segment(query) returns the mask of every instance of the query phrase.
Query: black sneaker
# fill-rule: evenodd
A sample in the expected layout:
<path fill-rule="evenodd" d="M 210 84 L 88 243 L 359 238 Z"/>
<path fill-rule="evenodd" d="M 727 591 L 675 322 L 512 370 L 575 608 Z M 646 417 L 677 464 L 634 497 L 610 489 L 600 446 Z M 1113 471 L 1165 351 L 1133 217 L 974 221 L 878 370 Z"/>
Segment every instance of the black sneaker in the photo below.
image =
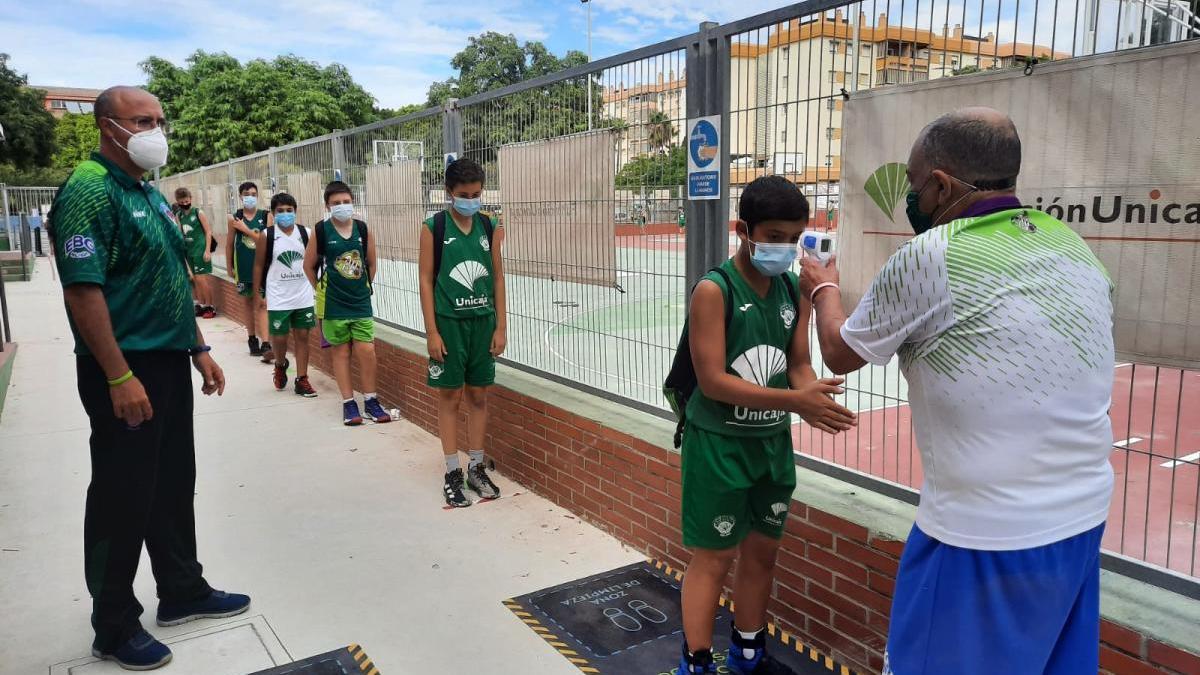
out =
<path fill-rule="evenodd" d="M 445 474 L 443 492 L 447 504 L 454 507 L 469 507 L 473 503 L 463 494 L 464 476 L 461 467 Z"/>
<path fill-rule="evenodd" d="M 262 352 L 261 345 L 257 336 L 250 335 L 247 341 L 250 355 L 255 356 L 261 356 Z"/>
<path fill-rule="evenodd" d="M 274 353 L 269 341 L 263 341 L 260 346 L 261 358 L 261 363 L 271 364 L 274 360 Z"/>
<path fill-rule="evenodd" d="M 466 482 L 467 486 L 485 500 L 490 500 L 500 498 L 500 490 L 490 478 L 483 463 L 468 468 Z"/>

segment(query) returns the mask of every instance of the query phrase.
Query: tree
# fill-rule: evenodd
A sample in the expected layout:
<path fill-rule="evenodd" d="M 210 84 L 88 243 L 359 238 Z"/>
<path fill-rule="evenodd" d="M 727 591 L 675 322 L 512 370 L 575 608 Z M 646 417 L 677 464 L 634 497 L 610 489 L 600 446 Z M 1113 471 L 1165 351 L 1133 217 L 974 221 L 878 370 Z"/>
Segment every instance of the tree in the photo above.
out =
<path fill-rule="evenodd" d="M 344 66 L 335 63 L 325 66 L 289 54 L 270 61 L 256 59 L 244 64 L 226 53 L 212 54 L 200 50 L 188 57 L 183 68 L 153 55 L 141 64 L 148 77 L 147 89 L 158 97 L 172 126 L 172 151 L 166 173 L 178 172 L 265 150 L 272 147 L 375 121 L 381 115 L 372 96 L 356 83 Z"/>
<path fill-rule="evenodd" d="M 676 186 L 685 184 L 687 176 L 686 154 L 682 145 L 673 144 L 663 152 L 639 156 L 626 163 L 617 174 L 615 181 L 617 188 L 631 188 L 645 186 Z"/>
<path fill-rule="evenodd" d="M 55 147 L 54 142 L 55 119 L 44 107 L 45 91 L 27 88 L 27 77 L 20 74 L 8 66 L 9 55 L 0 52 L 0 125 L 4 127 L 5 140 L 0 143 L 0 165 L 9 164 L 19 170 L 50 166 Z"/>
<path fill-rule="evenodd" d="M 560 60 L 540 42 L 534 41 L 520 44 L 513 35 L 504 35 L 490 31 L 470 38 L 466 47 L 451 59 L 451 65 L 459 74 L 444 81 L 432 83 L 428 91 L 427 106 L 441 105 L 451 98 L 464 98 L 586 63 L 586 55 L 572 49 Z"/>
<path fill-rule="evenodd" d="M 972 74 L 982 72 L 978 66 L 974 65 L 968 65 L 961 68 L 952 71 L 952 75 L 955 76 Z"/>
<path fill-rule="evenodd" d="M 588 129 L 587 104 L 587 79 L 581 77 L 531 89 L 477 106 L 479 118 L 464 119 L 464 146 L 469 149 L 480 149 L 475 158 L 486 163 L 495 159 L 495 148 L 508 143 L 538 140 L 582 132 Z M 459 72 L 447 80 L 433 83 L 428 90 L 427 106 L 441 105 L 451 98 L 461 99 L 587 63 L 586 54 L 570 50 L 560 59 L 539 42 L 519 43 L 514 36 L 488 32 L 469 39 L 468 46 L 453 57 L 450 64 Z M 592 89 L 594 117 L 592 128 L 612 127 L 613 120 L 600 120 L 603 109 L 602 87 L 594 81 Z"/>
<path fill-rule="evenodd" d="M 379 108 L 376 111 L 379 119 L 389 119 L 401 117 L 425 110 L 428 106 L 421 104 L 407 104 L 395 109 Z"/>
<path fill-rule="evenodd" d="M 90 113 L 84 114 L 66 114 L 56 122 L 55 133 L 57 150 L 53 158 L 53 168 L 68 171 L 89 157 L 91 153 L 99 148 L 100 133 L 96 125 L 94 115 Z"/>
<path fill-rule="evenodd" d="M 671 120 L 664 112 L 656 111 L 650 115 L 648 122 L 648 141 L 651 147 L 660 152 L 665 152 L 670 145 L 675 142 L 676 130 Z"/>

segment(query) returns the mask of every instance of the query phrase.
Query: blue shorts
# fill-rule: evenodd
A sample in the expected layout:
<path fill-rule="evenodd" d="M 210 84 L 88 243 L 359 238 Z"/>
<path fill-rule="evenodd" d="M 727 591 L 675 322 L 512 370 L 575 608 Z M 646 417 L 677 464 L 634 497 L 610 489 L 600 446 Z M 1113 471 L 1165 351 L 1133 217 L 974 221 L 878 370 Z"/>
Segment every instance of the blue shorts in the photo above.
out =
<path fill-rule="evenodd" d="M 1099 553 L 1104 524 L 1079 535 L 1041 547 L 1009 551 L 987 551 L 959 548 L 936 541 L 914 526 L 903 552 L 894 596 L 884 675 L 1010 675 L 1014 673 L 1043 673 L 1047 675 L 1095 675 L 1099 666 Z"/>

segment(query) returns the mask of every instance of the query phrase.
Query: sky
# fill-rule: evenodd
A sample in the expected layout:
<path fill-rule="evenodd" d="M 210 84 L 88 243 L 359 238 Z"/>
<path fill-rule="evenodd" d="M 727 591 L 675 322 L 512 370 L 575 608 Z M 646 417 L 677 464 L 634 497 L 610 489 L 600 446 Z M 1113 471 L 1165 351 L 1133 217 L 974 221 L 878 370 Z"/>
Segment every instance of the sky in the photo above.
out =
<path fill-rule="evenodd" d="M 226 52 L 243 61 L 292 53 L 323 65 L 337 61 L 348 67 L 354 78 L 378 99 L 379 106 L 392 108 L 424 101 L 429 84 L 453 75 L 449 62 L 471 36 L 490 30 L 544 42 L 555 54 L 587 49 L 586 8 L 577 0 L 487 0 L 471 3 L 449 3 L 444 0 L 115 0 L 0 0 L 0 51 L 11 55 L 10 66 L 27 75 L 32 85 L 102 88 L 115 84 L 143 84 L 146 79 L 138 64 L 152 54 L 179 64 L 193 51 Z M 776 0 L 593 0 L 593 58 L 600 58 L 695 31 L 702 20 L 727 22 L 791 3 Z"/>

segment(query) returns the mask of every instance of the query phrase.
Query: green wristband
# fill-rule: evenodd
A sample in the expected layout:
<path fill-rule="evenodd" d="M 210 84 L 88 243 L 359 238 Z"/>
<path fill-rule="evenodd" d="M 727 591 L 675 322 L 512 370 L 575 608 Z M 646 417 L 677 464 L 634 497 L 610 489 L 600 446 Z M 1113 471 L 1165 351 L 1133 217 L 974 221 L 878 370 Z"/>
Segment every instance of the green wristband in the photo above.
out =
<path fill-rule="evenodd" d="M 115 387 L 125 383 L 130 380 L 134 377 L 132 370 L 128 370 L 126 373 L 115 379 L 107 380 L 107 384 L 111 387 Z"/>

